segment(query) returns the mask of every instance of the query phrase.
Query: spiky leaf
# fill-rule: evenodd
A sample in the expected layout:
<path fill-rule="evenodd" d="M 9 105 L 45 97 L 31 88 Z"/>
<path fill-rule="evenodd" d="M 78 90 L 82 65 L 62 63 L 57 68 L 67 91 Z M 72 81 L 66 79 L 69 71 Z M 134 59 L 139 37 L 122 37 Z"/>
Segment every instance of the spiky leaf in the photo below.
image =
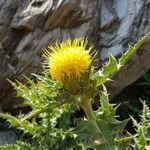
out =
<path fill-rule="evenodd" d="M 133 46 L 129 45 L 128 51 L 126 53 L 122 54 L 121 58 L 119 59 L 119 63 L 120 65 L 124 65 L 136 52 L 144 43 L 146 39 L 147 39 L 150 34 L 149 32 L 147 35 L 143 37 Z"/>
<path fill-rule="evenodd" d="M 135 53 L 144 43 L 146 39 L 147 39 L 150 34 L 149 32 L 147 35 L 143 37 L 133 46 L 129 45 L 129 47 L 126 53 L 124 55 L 123 53 L 120 59 L 119 60 L 119 64 L 117 61 L 112 55 L 109 56 L 109 60 L 107 64 L 102 67 L 104 68 L 100 70 L 95 73 L 93 79 L 96 83 L 96 86 L 99 86 L 103 84 L 115 75 L 124 64 L 127 63 L 127 62 Z"/>
<path fill-rule="evenodd" d="M 5 146 L 0 146 L 0 150 L 19 150 L 17 145 L 7 145 Z"/>
<path fill-rule="evenodd" d="M 104 76 L 109 77 L 110 78 L 113 74 L 119 70 L 118 62 L 117 62 L 116 58 L 112 55 L 109 56 L 109 60 L 108 64 L 103 67 L 103 72 Z"/>
<path fill-rule="evenodd" d="M 17 118 L 12 116 L 8 114 L 6 114 L 0 113 L 0 117 L 4 118 L 5 119 L 10 122 L 11 126 L 20 128 L 21 129 L 28 133 L 30 133 L 32 135 L 36 136 L 37 134 L 40 130 L 41 129 L 39 125 L 36 124 L 38 123 L 33 122 L 35 123 L 30 123 L 29 121 L 25 120 L 21 122 L 21 120 L 17 119 Z"/>

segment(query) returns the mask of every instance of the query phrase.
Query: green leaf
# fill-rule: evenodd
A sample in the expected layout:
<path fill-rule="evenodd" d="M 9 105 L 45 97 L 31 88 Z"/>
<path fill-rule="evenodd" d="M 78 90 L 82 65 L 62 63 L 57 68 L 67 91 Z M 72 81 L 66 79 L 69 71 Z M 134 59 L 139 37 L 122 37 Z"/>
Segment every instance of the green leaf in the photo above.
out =
<path fill-rule="evenodd" d="M 56 84 L 57 83 L 49 78 L 35 74 L 32 73 L 32 75 L 36 77 L 39 81 L 41 81 L 50 88 L 54 88 Z"/>
<path fill-rule="evenodd" d="M 101 144 L 105 141 L 102 141 L 102 137 L 98 131 L 96 129 L 94 125 L 93 127 L 93 123 L 87 120 L 78 120 L 78 126 L 74 129 L 73 130 L 74 133 L 78 135 L 81 139 L 82 141 L 86 146 L 91 148 L 93 145 L 93 141 L 97 141 L 100 145 Z"/>
<path fill-rule="evenodd" d="M 49 102 L 56 101 L 56 97 L 58 96 L 58 89 L 60 89 L 60 85 L 52 81 L 48 78 L 37 75 L 35 75 L 38 79 L 35 83 L 34 80 L 28 79 L 30 78 L 25 77 L 26 79 L 26 84 L 24 84 L 16 80 L 16 82 L 9 81 L 13 86 L 17 92 L 17 96 L 22 98 L 24 99 L 23 104 L 29 106 L 31 106 L 33 110 L 38 109 L 45 105 Z"/>
<path fill-rule="evenodd" d="M 106 82 L 107 78 L 103 75 L 101 71 L 99 70 L 95 75 L 94 79 L 96 86 L 99 86 Z"/>
<path fill-rule="evenodd" d="M 0 150 L 19 150 L 17 145 L 7 145 L 5 146 L 0 146 Z"/>
<path fill-rule="evenodd" d="M 109 77 L 110 78 L 113 74 L 119 70 L 118 62 L 117 61 L 113 55 L 109 55 L 109 60 L 108 64 L 103 67 L 103 72 L 104 76 Z"/>
<path fill-rule="evenodd" d="M 128 51 L 124 54 L 123 53 L 120 59 L 119 60 L 119 64 L 117 61 L 114 56 L 110 55 L 109 56 L 109 60 L 107 64 L 102 67 L 103 68 L 99 70 L 94 74 L 93 79 L 94 80 L 97 87 L 103 84 L 109 80 L 109 78 L 112 78 L 119 70 L 134 54 L 144 43 L 146 39 L 147 39 L 150 34 L 149 32 L 147 35 L 141 38 L 141 40 L 140 40 L 133 46 L 129 45 Z"/>
<path fill-rule="evenodd" d="M 124 65 L 135 53 L 144 43 L 146 39 L 147 39 L 150 34 L 149 32 L 147 35 L 143 37 L 133 46 L 129 45 L 128 51 L 124 54 L 123 53 L 120 59 L 119 58 L 119 63 L 120 65 Z"/>
<path fill-rule="evenodd" d="M 94 77 L 95 83 L 96 81 L 96 86 L 99 86 L 103 84 L 107 81 L 108 81 L 110 77 L 111 77 L 119 70 L 119 66 L 116 59 L 114 59 L 116 58 L 112 56 L 114 55 L 110 55 L 109 58 L 109 60 L 107 64 L 103 66 L 102 72 L 101 70 L 100 70 L 95 73 Z"/>
<path fill-rule="evenodd" d="M 30 133 L 32 135 L 36 136 L 40 130 L 41 129 L 39 125 L 38 126 L 35 122 L 33 123 L 34 122 L 30 123 L 30 122 L 26 120 L 22 122 L 21 121 L 21 120 L 15 117 L 8 114 L 6 114 L 0 113 L 0 117 L 4 118 L 5 119 L 10 122 L 11 126 L 20 128 L 21 129 L 28 133 Z"/>
<path fill-rule="evenodd" d="M 113 104 L 110 104 L 109 101 L 108 95 L 107 91 L 102 91 L 100 95 L 100 101 L 101 107 L 97 110 L 103 112 L 103 115 L 107 116 L 106 117 L 110 115 L 111 114 L 115 115 L 113 114 L 115 114 L 115 109 L 113 108 Z"/>
<path fill-rule="evenodd" d="M 17 143 L 16 144 L 12 144 L 1 146 L 0 145 L 0 150 L 36 150 L 36 148 L 31 146 L 29 143 L 21 142 L 22 141 L 17 141 Z M 42 150 L 41 148 L 40 150 Z M 39 150 L 39 149 L 38 148 L 38 150 Z"/>

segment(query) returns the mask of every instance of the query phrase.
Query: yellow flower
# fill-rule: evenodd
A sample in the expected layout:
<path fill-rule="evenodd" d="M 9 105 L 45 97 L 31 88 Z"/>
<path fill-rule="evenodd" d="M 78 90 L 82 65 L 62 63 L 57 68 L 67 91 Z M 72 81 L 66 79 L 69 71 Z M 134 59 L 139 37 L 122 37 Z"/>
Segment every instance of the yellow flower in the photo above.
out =
<path fill-rule="evenodd" d="M 48 46 L 48 49 L 45 49 L 44 54 L 47 60 L 46 65 L 50 74 L 53 79 L 59 81 L 63 82 L 66 80 L 70 80 L 79 79 L 81 78 L 83 74 L 87 72 L 90 64 L 91 62 L 91 57 L 89 53 L 90 53 L 91 47 L 87 50 L 86 51 L 87 44 L 87 40 L 86 40 L 83 38 L 79 38 L 77 39 L 71 40 L 69 39 L 65 42 L 59 44 L 54 47 L 52 46 Z"/>

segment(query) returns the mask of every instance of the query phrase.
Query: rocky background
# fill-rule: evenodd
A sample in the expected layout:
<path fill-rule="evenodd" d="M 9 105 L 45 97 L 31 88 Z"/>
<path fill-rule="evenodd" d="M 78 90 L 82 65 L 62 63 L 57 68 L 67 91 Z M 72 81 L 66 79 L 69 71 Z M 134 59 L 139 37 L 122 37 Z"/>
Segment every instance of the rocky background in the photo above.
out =
<path fill-rule="evenodd" d="M 0 107 L 3 109 L 13 108 L 18 102 L 12 89 L 12 88 L 6 79 L 14 80 L 15 79 L 23 80 L 23 74 L 29 76 L 31 72 L 38 73 L 42 71 L 41 64 L 42 61 L 41 56 L 43 47 L 56 42 L 64 41 L 68 38 L 83 37 L 87 37 L 89 40 L 99 52 L 99 62 L 96 63 L 97 67 L 102 61 L 106 59 L 109 53 L 111 53 L 117 57 L 118 56 L 127 49 L 128 43 L 134 43 L 142 36 L 149 32 L 150 32 L 150 0 L 0 0 L 0 94 Z M 139 51 L 134 57 L 120 73 L 114 77 L 115 82 L 112 82 L 107 85 L 109 90 L 111 93 L 111 99 L 115 96 L 125 87 L 133 82 L 141 76 L 144 68 L 150 68 L 150 39 Z"/>

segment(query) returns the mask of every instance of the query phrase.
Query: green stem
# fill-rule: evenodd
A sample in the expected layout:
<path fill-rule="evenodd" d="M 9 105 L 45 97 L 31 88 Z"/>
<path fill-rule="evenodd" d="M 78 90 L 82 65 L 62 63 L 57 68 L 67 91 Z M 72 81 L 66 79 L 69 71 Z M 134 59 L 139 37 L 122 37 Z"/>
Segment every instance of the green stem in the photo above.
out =
<path fill-rule="evenodd" d="M 81 99 L 80 106 L 84 111 L 89 122 L 90 122 L 95 126 L 96 130 L 100 131 L 99 130 L 96 120 L 96 117 L 93 111 L 91 101 L 90 99 L 86 97 L 81 97 L 84 99 Z"/>
<path fill-rule="evenodd" d="M 96 117 L 93 111 L 91 101 L 88 97 L 84 96 L 85 97 L 82 97 L 80 104 L 80 106 L 84 111 L 89 122 L 92 123 L 92 124 L 100 135 L 108 145 L 110 148 L 110 146 L 106 139 L 101 132 L 97 124 Z M 99 137 L 100 144 L 102 142 L 100 138 Z"/>
<path fill-rule="evenodd" d="M 91 101 L 89 100 L 84 100 L 86 99 L 82 100 L 85 102 L 82 102 L 81 108 L 83 109 L 86 115 L 87 119 L 93 121 L 91 120 L 95 121 L 96 119 L 95 115 L 92 108 Z"/>
<path fill-rule="evenodd" d="M 100 137 L 102 136 L 102 137 L 106 142 L 108 145 L 109 147 L 109 144 L 105 138 L 102 134 L 97 124 L 96 117 L 93 111 L 92 107 L 91 100 L 86 97 L 85 97 L 81 100 L 80 105 L 80 106 L 84 111 L 88 120 L 95 128 L 96 131 L 98 131 L 96 132 L 100 134 Z M 101 138 L 98 139 L 100 143 L 102 142 L 101 139 Z"/>

